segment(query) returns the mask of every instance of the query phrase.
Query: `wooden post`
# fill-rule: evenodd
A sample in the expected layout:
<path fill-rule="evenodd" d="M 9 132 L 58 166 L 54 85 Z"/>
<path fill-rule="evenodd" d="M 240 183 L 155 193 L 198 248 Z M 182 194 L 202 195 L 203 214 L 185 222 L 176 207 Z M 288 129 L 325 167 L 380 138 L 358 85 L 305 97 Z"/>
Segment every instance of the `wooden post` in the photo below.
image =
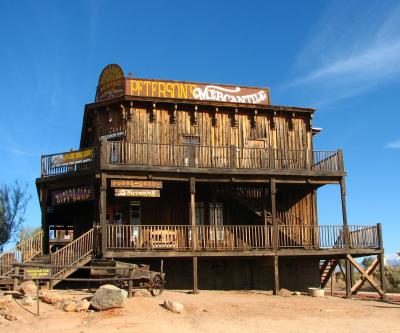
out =
<path fill-rule="evenodd" d="M 109 157 L 107 153 L 107 140 L 105 137 L 101 137 L 101 145 L 100 150 L 101 148 L 100 159 L 100 168 L 101 168 L 105 167 L 108 163 L 109 159 Z"/>
<path fill-rule="evenodd" d="M 278 295 L 280 294 L 279 289 L 280 291 L 279 280 L 279 271 L 278 260 L 278 256 L 276 253 L 274 256 L 274 268 L 273 266 L 274 274 L 274 288 L 273 293 L 274 295 Z"/>
<path fill-rule="evenodd" d="M 101 231 L 101 252 L 104 257 L 104 255 L 107 249 L 107 234 L 106 213 L 106 206 L 107 186 L 107 182 L 106 175 L 102 173 L 101 178 L 100 194 L 99 199 L 99 216 Z"/>
<path fill-rule="evenodd" d="M 198 288 L 198 259 L 195 255 L 193 258 L 193 294 L 197 294 L 199 293 Z"/>
<path fill-rule="evenodd" d="M 16 291 L 18 287 L 19 277 L 18 279 L 19 273 L 19 266 L 15 265 L 14 268 L 14 275 L 15 275 L 13 279 L 13 290 Z"/>
<path fill-rule="evenodd" d="M 377 226 L 378 235 L 379 247 L 382 252 L 378 255 L 379 259 L 380 269 L 380 280 L 381 288 L 384 293 L 386 293 L 385 274 L 384 265 L 385 267 L 384 260 L 384 249 L 383 244 L 382 227 L 380 223 L 378 223 Z"/>
<path fill-rule="evenodd" d="M 270 169 L 275 169 L 275 151 L 273 147 L 271 145 L 269 148 L 269 157 L 270 165 Z"/>
<path fill-rule="evenodd" d="M 43 231 L 42 246 L 42 253 L 44 254 L 48 254 L 49 252 L 49 228 L 47 220 L 47 190 L 46 185 L 42 184 L 41 195 L 41 207 L 42 227 Z"/>
<path fill-rule="evenodd" d="M 276 183 L 275 178 L 271 178 L 270 183 L 271 206 L 272 221 L 273 229 L 273 235 L 272 239 L 273 243 L 273 249 L 275 253 L 274 258 L 274 264 L 273 268 L 274 274 L 274 289 L 273 291 L 274 295 L 279 295 L 279 277 L 278 254 L 278 228 L 276 216 Z"/>
<path fill-rule="evenodd" d="M 230 168 L 237 168 L 237 147 L 235 145 L 231 145 L 230 148 Z"/>
<path fill-rule="evenodd" d="M 276 182 L 274 178 L 271 178 L 270 182 L 270 186 L 271 206 L 272 221 L 273 229 L 273 247 L 274 251 L 278 251 L 278 228 L 276 216 Z"/>
<path fill-rule="evenodd" d="M 197 237 L 195 209 L 195 179 L 194 177 L 190 177 L 189 181 L 190 185 L 190 220 L 192 235 L 192 250 L 195 251 L 197 247 Z"/>
<path fill-rule="evenodd" d="M 132 277 L 133 279 L 133 269 L 131 268 L 129 268 L 129 273 L 128 290 L 128 298 L 131 298 L 132 296 L 133 282 Z"/>
<path fill-rule="evenodd" d="M 343 229 L 344 243 L 346 251 L 346 254 L 349 254 L 350 241 L 349 237 L 349 233 L 347 221 L 346 197 L 346 194 L 345 181 L 343 176 L 340 181 L 341 200 L 342 208 Z M 345 262 L 346 260 L 346 298 L 351 298 L 351 264 L 348 258 L 346 257 Z"/>

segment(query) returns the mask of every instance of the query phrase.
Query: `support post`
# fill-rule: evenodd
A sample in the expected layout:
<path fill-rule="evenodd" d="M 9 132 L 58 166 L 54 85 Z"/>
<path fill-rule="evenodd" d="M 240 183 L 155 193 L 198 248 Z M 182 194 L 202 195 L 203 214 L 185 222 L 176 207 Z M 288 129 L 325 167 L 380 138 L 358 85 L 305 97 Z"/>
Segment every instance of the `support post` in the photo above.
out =
<path fill-rule="evenodd" d="M 346 196 L 346 190 L 344 177 L 342 177 L 340 181 L 341 201 L 342 209 L 343 231 L 344 242 L 344 246 L 346 250 L 346 254 L 349 254 L 350 242 L 348 226 L 347 221 Z M 351 264 L 348 258 L 346 257 L 345 262 L 346 260 L 346 298 L 351 298 Z"/>
<path fill-rule="evenodd" d="M 106 175 L 102 173 L 101 178 L 101 182 L 99 200 L 99 208 L 100 206 L 99 212 L 99 216 L 101 231 L 101 252 L 104 257 L 104 255 L 107 249 L 107 235 L 106 214 L 106 202 L 107 186 L 107 182 Z"/>
<path fill-rule="evenodd" d="M 195 179 L 194 177 L 190 177 L 189 181 L 190 185 L 190 221 L 192 237 L 192 250 L 195 251 L 197 247 L 197 237 L 195 209 Z"/>
<path fill-rule="evenodd" d="M 49 228 L 47 220 L 47 189 L 46 185 L 42 185 L 41 194 L 41 207 L 42 227 L 43 231 L 42 246 L 42 253 L 44 254 L 48 254 L 49 252 Z"/>
<path fill-rule="evenodd" d="M 198 288 L 198 259 L 195 255 L 193 258 L 193 294 L 197 294 L 199 293 Z"/>
<path fill-rule="evenodd" d="M 274 295 L 279 295 L 279 277 L 278 254 L 278 228 L 276 216 L 276 183 L 275 178 L 271 178 L 270 183 L 271 208 L 272 220 L 273 230 L 272 237 L 273 249 L 275 253 L 274 258 L 274 263 L 273 267 L 274 275 L 274 289 L 273 291 Z"/>
<path fill-rule="evenodd" d="M 132 278 L 133 280 L 133 269 L 131 268 L 129 269 L 129 273 L 128 290 L 128 298 L 131 298 L 132 296 L 133 282 Z"/>
<path fill-rule="evenodd" d="M 351 275 L 350 270 L 351 272 L 351 264 L 350 260 L 346 257 L 345 262 L 346 260 L 346 298 L 351 298 Z"/>
<path fill-rule="evenodd" d="M 279 289 L 280 291 L 279 280 L 279 271 L 278 254 L 274 255 L 274 268 L 273 266 L 274 274 L 274 288 L 273 293 L 274 295 L 278 295 L 280 294 Z"/>
<path fill-rule="evenodd" d="M 378 235 L 379 247 L 382 252 L 378 255 L 379 259 L 380 271 L 380 282 L 383 293 L 386 293 L 385 274 L 384 265 L 385 267 L 384 258 L 384 248 L 383 244 L 382 227 L 380 223 L 377 224 Z"/>
<path fill-rule="evenodd" d="M 14 275 L 15 275 L 13 279 L 13 289 L 15 292 L 18 288 L 18 284 L 19 280 L 18 275 L 19 277 L 19 268 L 20 270 L 19 266 L 15 265 L 14 266 Z"/>

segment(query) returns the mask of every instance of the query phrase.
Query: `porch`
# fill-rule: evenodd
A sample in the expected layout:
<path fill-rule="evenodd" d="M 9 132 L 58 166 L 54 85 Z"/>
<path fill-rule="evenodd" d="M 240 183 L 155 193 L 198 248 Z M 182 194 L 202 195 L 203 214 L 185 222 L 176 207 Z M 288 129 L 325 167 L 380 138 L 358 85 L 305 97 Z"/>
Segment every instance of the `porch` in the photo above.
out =
<path fill-rule="evenodd" d="M 379 240 L 380 224 L 373 226 L 359 226 L 351 225 L 346 228 L 342 226 L 294 225 L 277 225 L 275 230 L 273 225 L 225 225 L 221 226 L 199 225 L 194 226 L 184 225 L 107 225 L 107 251 L 111 251 L 117 255 L 118 251 L 129 253 L 133 256 L 143 253 L 162 256 L 166 252 L 173 252 L 178 255 L 187 252 L 195 253 L 210 252 L 235 252 L 239 256 L 247 251 L 254 252 L 274 249 L 274 231 L 277 232 L 277 249 L 292 249 L 313 250 L 317 255 L 322 250 L 346 250 L 346 233 L 348 233 L 349 249 L 353 252 L 360 250 L 376 250 L 382 248 Z"/>

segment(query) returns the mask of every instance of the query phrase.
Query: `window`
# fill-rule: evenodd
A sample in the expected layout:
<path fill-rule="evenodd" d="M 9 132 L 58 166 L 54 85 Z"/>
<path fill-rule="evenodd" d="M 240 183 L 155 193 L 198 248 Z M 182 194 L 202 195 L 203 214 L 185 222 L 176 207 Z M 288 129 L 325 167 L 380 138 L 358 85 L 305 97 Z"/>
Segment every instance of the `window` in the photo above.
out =
<path fill-rule="evenodd" d="M 130 204 L 130 224 L 133 225 L 140 225 L 141 223 L 141 205 L 139 201 L 132 201 Z"/>

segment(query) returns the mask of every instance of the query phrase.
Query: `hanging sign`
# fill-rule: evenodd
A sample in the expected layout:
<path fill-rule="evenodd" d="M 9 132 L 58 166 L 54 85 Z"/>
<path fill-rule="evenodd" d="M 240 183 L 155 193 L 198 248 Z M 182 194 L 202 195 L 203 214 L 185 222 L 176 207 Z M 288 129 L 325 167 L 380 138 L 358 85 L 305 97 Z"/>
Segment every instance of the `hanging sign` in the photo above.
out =
<path fill-rule="evenodd" d="M 146 181 L 126 180 L 111 180 L 111 187 L 128 188 L 136 188 L 155 189 L 162 189 L 162 181 Z"/>
<path fill-rule="evenodd" d="M 117 132 L 109 133 L 99 137 L 99 140 L 100 142 L 102 138 L 105 138 L 107 140 L 111 140 L 124 137 L 125 135 L 125 131 L 119 131 Z"/>
<path fill-rule="evenodd" d="M 54 191 L 52 194 L 52 205 L 54 206 L 64 204 L 72 203 L 89 201 L 94 199 L 94 194 L 92 186 L 82 186 L 84 187 L 79 187 L 66 189 L 61 191 Z"/>
<path fill-rule="evenodd" d="M 88 149 L 76 151 L 73 151 L 61 154 L 54 155 L 51 157 L 50 164 L 52 168 L 57 167 L 76 164 L 89 162 L 93 160 L 93 150 L 94 149 L 90 148 Z"/>
<path fill-rule="evenodd" d="M 160 197 L 160 190 L 152 189 L 132 189 L 116 188 L 115 191 L 115 196 L 120 197 Z"/>

